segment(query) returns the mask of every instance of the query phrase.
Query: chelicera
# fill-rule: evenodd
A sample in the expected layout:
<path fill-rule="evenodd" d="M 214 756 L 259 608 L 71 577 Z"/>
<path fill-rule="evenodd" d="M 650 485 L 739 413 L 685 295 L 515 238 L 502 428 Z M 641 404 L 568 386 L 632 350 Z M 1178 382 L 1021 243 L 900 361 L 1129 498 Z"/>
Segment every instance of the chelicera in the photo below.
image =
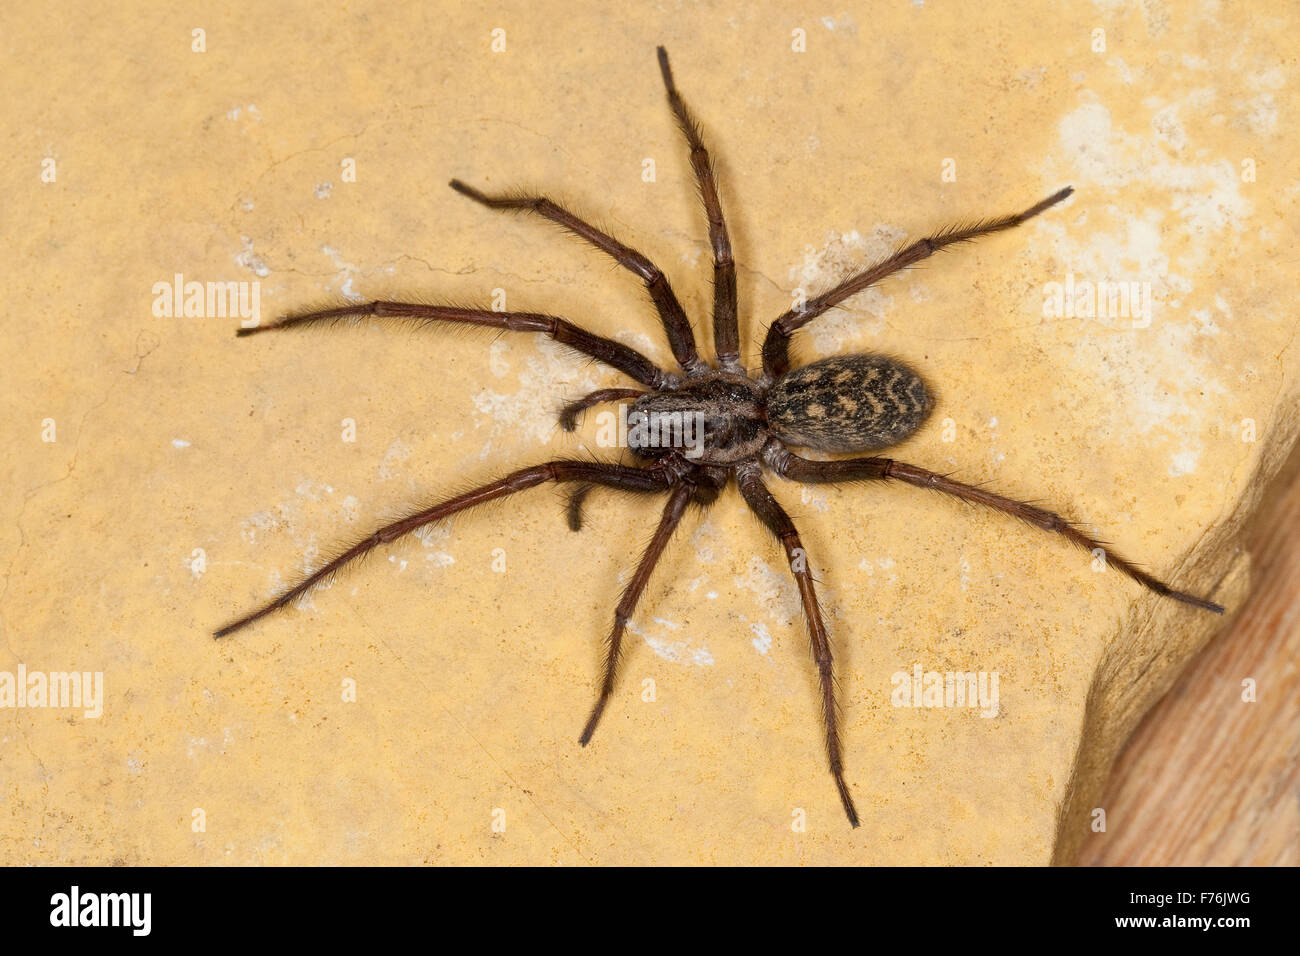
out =
<path fill-rule="evenodd" d="M 1103 545 L 1054 513 L 889 457 L 864 456 L 901 442 L 923 426 L 935 400 L 918 372 L 895 358 L 869 353 L 835 356 L 792 369 L 789 348 L 792 336 L 809 322 L 859 292 L 953 244 L 1012 228 L 1064 201 L 1073 191 L 1068 186 L 1022 212 L 946 229 L 916 241 L 779 316 L 767 329 L 761 352 L 761 369 L 752 374 L 741 364 L 735 265 L 712 164 L 699 128 L 677 90 L 664 48 L 657 54 L 669 104 L 684 137 L 707 218 L 714 268 L 713 363 L 700 356 L 691 324 L 664 274 L 649 259 L 541 195 L 488 195 L 454 179 L 451 188 L 488 208 L 527 212 L 549 219 L 603 251 L 643 281 L 659 316 L 679 370 L 664 370 L 634 349 L 552 315 L 382 301 L 287 316 L 267 326 L 239 329 L 239 336 L 375 318 L 415 325 L 458 323 L 508 331 L 541 333 L 626 375 L 641 387 L 603 388 L 563 407 L 559 422 L 572 432 L 584 410 L 603 403 L 622 403 L 629 421 L 669 423 L 674 427 L 633 429 L 628 443 L 637 465 L 562 459 L 528 467 L 415 512 L 372 533 L 268 603 L 215 632 L 226 636 L 285 606 L 370 550 L 472 507 L 549 482 L 571 484 L 568 518 L 571 529 L 581 529 L 584 498 L 596 487 L 666 496 L 662 517 L 615 609 L 596 700 L 578 740 L 587 745 L 614 692 L 626 627 L 656 565 L 689 506 L 709 507 L 733 479 L 744 501 L 782 545 L 800 595 L 818 675 L 828 764 L 847 818 L 856 827 L 859 819 L 845 776 L 830 643 L 809 562 L 794 522 L 763 481 L 764 470 L 805 483 L 899 481 L 1013 515 L 1091 551 Z M 1173 588 L 1110 551 L 1106 563 L 1154 593 L 1218 614 L 1222 606 Z M 857 457 L 816 460 L 795 454 L 792 447 Z"/>

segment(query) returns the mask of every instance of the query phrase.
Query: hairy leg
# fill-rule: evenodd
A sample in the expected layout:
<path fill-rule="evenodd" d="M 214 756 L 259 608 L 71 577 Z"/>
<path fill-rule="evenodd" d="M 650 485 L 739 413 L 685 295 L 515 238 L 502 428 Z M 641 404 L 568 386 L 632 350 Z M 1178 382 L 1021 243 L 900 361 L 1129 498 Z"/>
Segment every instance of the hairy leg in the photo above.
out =
<path fill-rule="evenodd" d="M 287 316 L 268 325 L 238 329 L 237 336 L 244 336 L 292 328 L 352 322 L 371 317 L 420 324 L 431 324 L 439 322 L 466 324 L 509 331 L 540 332 L 573 349 L 627 374 L 634 379 L 652 388 L 674 387 L 677 378 L 665 372 L 638 351 L 607 338 L 595 335 L 561 318 L 540 313 L 508 312 L 385 301 L 364 303 Z"/>
<path fill-rule="evenodd" d="M 704 143 L 699 125 L 688 110 L 674 82 L 666 50 L 661 45 L 657 50 L 660 67 L 670 106 L 690 148 L 690 159 L 706 214 L 714 260 L 714 300 L 713 323 L 716 356 L 721 367 L 728 371 L 744 373 L 739 361 L 736 272 L 728 233 L 718 193 L 715 171 Z"/>
<path fill-rule="evenodd" d="M 1019 213 L 946 229 L 910 244 L 891 256 L 848 278 L 830 290 L 805 302 L 801 308 L 791 309 L 777 319 L 768 329 L 763 346 L 763 368 L 767 375 L 775 379 L 790 369 L 789 342 L 795 331 L 842 301 L 864 290 L 890 275 L 915 264 L 947 246 L 1014 227 L 1039 214 L 1067 198 L 1073 191 L 1072 187 L 1066 187 L 1046 199 Z"/>
<path fill-rule="evenodd" d="M 575 431 L 581 413 L 593 406 L 607 402 L 640 397 L 649 393 L 641 390 L 626 388 L 609 388 L 594 391 L 580 399 L 568 403 L 562 408 L 559 419 L 562 428 L 567 432 Z"/>
<path fill-rule="evenodd" d="M 584 520 L 584 509 L 587 497 L 596 486 L 589 483 L 579 484 L 570 494 L 567 509 L 567 518 L 570 529 L 575 532 L 581 531 Z M 696 505 L 703 511 L 713 504 L 720 495 L 721 488 L 725 486 L 725 480 L 719 485 L 712 484 L 708 475 L 701 475 L 702 483 L 697 486 L 691 503 Z M 640 490 L 623 487 L 617 490 Z M 648 490 L 661 490 L 657 488 Z"/>
<path fill-rule="evenodd" d="M 516 471 L 505 477 L 448 499 L 388 524 L 354 545 L 272 601 L 216 631 L 214 637 L 224 637 L 289 604 L 348 564 L 384 544 L 471 507 L 505 497 L 548 481 L 577 481 L 639 491 L 667 490 L 672 480 L 664 472 L 621 465 L 567 460 L 558 460 Z"/>
<path fill-rule="evenodd" d="M 1041 529 L 1056 533 L 1088 551 L 1102 550 L 1108 567 L 1113 567 L 1152 592 L 1195 607 L 1221 614 L 1225 609 L 1215 602 L 1177 590 L 1145 571 L 1072 525 L 1056 513 L 988 491 L 982 488 L 959 482 L 922 468 L 887 458 L 863 458 L 826 461 L 816 461 L 803 458 L 772 445 L 766 455 L 768 465 L 777 473 L 792 480 L 808 483 L 829 483 L 851 481 L 892 479 L 934 490 L 1017 517 Z"/>
<path fill-rule="evenodd" d="M 758 465 L 751 462 L 737 466 L 736 477 L 741 492 L 751 508 L 778 539 L 784 548 L 799 590 L 819 674 L 826 745 L 830 767 L 846 814 L 853 827 L 860 825 L 858 815 L 844 778 L 833 670 L 833 661 L 828 634 L 822 616 L 806 554 L 792 519 L 763 483 Z"/>
<path fill-rule="evenodd" d="M 614 686 L 623 633 L 653 571 L 665 550 L 668 542 L 696 492 L 695 485 L 683 482 L 673 489 L 658 526 L 616 608 L 613 626 L 608 641 L 602 679 L 597 700 L 579 739 L 583 747 L 589 742 L 611 695 Z"/>
<path fill-rule="evenodd" d="M 620 265 L 636 274 L 643 280 L 661 318 L 674 356 L 683 369 L 689 372 L 705 370 L 707 366 L 698 354 L 692 329 L 684 311 L 662 271 L 642 254 L 609 236 L 543 196 L 490 196 L 458 180 L 451 180 L 450 185 L 456 191 L 488 207 L 533 212 L 556 223 L 594 245 L 615 259 Z"/>

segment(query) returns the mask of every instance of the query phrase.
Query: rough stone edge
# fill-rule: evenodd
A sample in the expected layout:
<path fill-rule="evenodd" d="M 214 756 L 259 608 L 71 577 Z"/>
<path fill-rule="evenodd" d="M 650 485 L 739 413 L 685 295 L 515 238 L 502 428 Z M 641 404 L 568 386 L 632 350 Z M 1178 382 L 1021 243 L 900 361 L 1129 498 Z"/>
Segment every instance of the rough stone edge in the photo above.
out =
<path fill-rule="evenodd" d="M 1174 582 L 1214 582 L 1213 596 L 1228 608 L 1224 618 L 1194 618 L 1188 609 L 1160 602 L 1158 606 L 1136 601 L 1116 639 L 1107 646 L 1098 661 L 1085 703 L 1082 731 L 1065 794 L 1059 807 L 1051 865 L 1074 865 L 1085 837 L 1090 835 L 1091 820 L 1116 759 L 1144 716 L 1169 691 L 1190 661 L 1218 634 L 1228 627 L 1252 591 L 1251 557 L 1244 547 L 1263 503 L 1274 499 L 1278 480 L 1292 471 L 1287 465 L 1300 451 L 1295 418 L 1284 413 L 1284 420 L 1270 434 L 1286 433 L 1284 438 L 1265 445 L 1241 504 L 1199 550 L 1201 557 L 1186 561 L 1171 575 Z M 1191 631 L 1192 640 L 1180 643 L 1169 639 L 1180 631 Z"/>

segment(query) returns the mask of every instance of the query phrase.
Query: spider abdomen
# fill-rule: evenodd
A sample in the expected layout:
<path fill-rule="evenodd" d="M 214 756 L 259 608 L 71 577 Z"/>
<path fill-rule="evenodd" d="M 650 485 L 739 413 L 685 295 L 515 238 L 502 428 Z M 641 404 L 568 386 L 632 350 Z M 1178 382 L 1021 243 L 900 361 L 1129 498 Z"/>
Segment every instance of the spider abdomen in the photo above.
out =
<path fill-rule="evenodd" d="M 791 371 L 776 381 L 767 394 L 767 416 L 770 428 L 784 443 L 831 452 L 863 452 L 895 445 L 917 431 L 931 409 L 934 402 L 923 380 L 913 369 L 896 359 L 878 354 L 862 353 L 827 358 Z"/>

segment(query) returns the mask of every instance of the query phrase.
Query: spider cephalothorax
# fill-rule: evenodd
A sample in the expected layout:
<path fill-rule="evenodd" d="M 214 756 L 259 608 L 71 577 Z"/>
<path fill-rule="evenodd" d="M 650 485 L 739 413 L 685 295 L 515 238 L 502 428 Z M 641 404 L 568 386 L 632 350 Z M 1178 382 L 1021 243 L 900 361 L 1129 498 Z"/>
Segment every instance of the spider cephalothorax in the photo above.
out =
<path fill-rule="evenodd" d="M 540 332 L 629 376 L 643 387 L 603 388 L 563 407 L 559 421 L 570 432 L 584 410 L 605 402 L 629 403 L 627 444 L 643 466 L 563 459 L 529 467 L 416 512 L 374 532 L 270 602 L 215 632 L 223 637 L 288 604 L 362 554 L 465 509 L 550 481 L 572 483 L 568 521 L 578 531 L 585 497 L 595 486 L 668 496 L 662 518 L 616 608 L 597 699 L 579 739 L 587 744 L 613 691 L 625 629 L 652 572 L 689 504 L 710 505 L 733 478 L 743 499 L 782 544 L 797 583 L 818 672 L 828 761 L 845 813 L 855 827 L 859 821 L 844 775 L 830 645 L 807 557 L 793 521 L 762 480 L 764 468 L 786 478 L 809 483 L 897 480 L 1009 513 L 1093 551 L 1103 545 L 1052 512 L 886 457 L 813 460 L 794 454 L 787 446 L 850 454 L 880 450 L 901 442 L 924 423 L 934 400 L 923 379 L 902 361 L 873 353 L 831 357 L 791 370 L 788 343 L 795 332 L 840 302 L 949 245 L 1017 226 L 1070 196 L 1069 186 L 1022 212 L 942 231 L 917 241 L 780 316 L 765 332 L 761 371 L 751 377 L 740 361 L 735 267 L 711 163 L 698 128 L 675 87 L 665 50 L 658 48 L 659 64 L 671 107 L 690 148 L 690 159 L 707 216 L 714 263 L 714 365 L 699 356 L 692 327 L 663 273 L 649 259 L 541 196 L 489 196 L 453 179 L 453 189 L 489 207 L 530 212 L 552 220 L 605 252 L 645 281 L 681 373 L 663 370 L 638 351 L 551 315 L 380 301 L 290 316 L 268 326 L 240 329 L 239 335 L 378 317 L 417 324 L 460 323 L 510 331 Z M 1111 552 L 1106 563 L 1157 594 L 1222 614 L 1220 605 L 1175 589 Z"/>

